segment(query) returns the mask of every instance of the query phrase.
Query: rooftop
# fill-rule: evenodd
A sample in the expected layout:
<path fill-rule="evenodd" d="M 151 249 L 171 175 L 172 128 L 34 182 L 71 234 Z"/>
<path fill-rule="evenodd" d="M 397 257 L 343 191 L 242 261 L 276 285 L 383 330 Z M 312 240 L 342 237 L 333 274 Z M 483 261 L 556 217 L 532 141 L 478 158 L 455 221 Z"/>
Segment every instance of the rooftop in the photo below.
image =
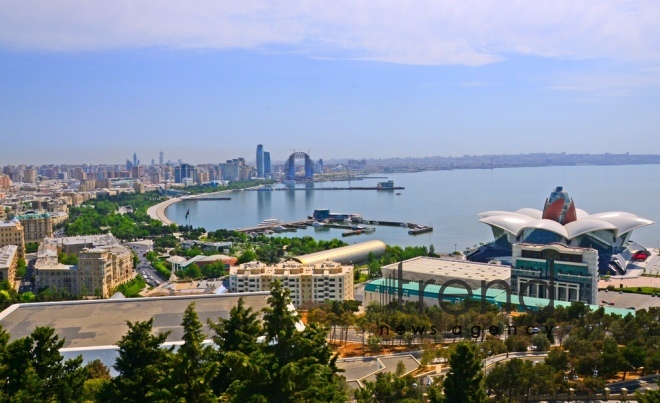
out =
<path fill-rule="evenodd" d="M 203 329 L 206 339 L 210 339 L 212 333 L 206 324 L 207 318 L 216 321 L 219 317 L 228 318 L 230 309 L 238 303 L 238 299 L 242 297 L 247 305 L 257 312 L 267 305 L 268 292 L 254 292 L 252 293 L 141 298 L 126 299 L 18 304 L 13 305 L 0 313 L 0 324 L 11 336 L 11 340 L 27 336 L 38 326 L 49 326 L 55 329 L 56 334 L 65 339 L 64 348 L 77 348 L 115 345 L 128 330 L 127 322 L 144 321 L 154 318 L 154 331 L 158 333 L 171 331 L 166 341 L 171 342 L 182 341 L 183 329 L 181 325 L 183 314 L 189 304 L 194 303 L 200 320 L 204 325 Z"/>
<path fill-rule="evenodd" d="M 14 245 L 7 245 L 0 248 L 0 268 L 7 268 L 11 264 L 13 259 L 17 252 L 18 248 Z"/>
<path fill-rule="evenodd" d="M 484 280 L 488 281 L 499 280 L 509 280 L 512 269 L 508 266 L 480 263 L 462 260 L 437 258 L 421 256 L 407 260 L 403 262 L 403 277 L 408 279 L 415 275 L 420 275 L 427 277 L 430 275 L 443 277 L 447 276 L 452 278 L 470 280 Z M 390 273 L 394 270 L 395 276 L 399 263 L 395 263 L 381 267 L 384 276 Z"/>

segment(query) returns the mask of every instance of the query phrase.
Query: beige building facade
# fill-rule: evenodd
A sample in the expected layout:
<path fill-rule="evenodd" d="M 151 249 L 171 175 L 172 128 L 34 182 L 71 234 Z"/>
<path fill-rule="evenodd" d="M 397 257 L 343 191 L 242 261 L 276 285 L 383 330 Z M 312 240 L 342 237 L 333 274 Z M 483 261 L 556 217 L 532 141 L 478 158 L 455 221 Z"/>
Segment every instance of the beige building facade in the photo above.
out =
<path fill-rule="evenodd" d="M 17 246 L 13 245 L 8 245 L 0 248 L 0 281 L 9 280 L 10 282 L 14 280 L 16 276 L 16 272 L 18 260 L 18 250 Z"/>
<path fill-rule="evenodd" d="M 330 261 L 311 264 L 304 264 L 290 261 L 270 266 L 260 262 L 251 262 L 231 267 L 229 277 L 229 291 L 236 292 L 269 291 L 273 281 L 278 280 L 282 282 L 283 286 L 289 289 L 292 302 L 296 307 L 308 303 L 319 303 L 329 300 L 354 300 L 353 275 L 353 267 Z"/>
<path fill-rule="evenodd" d="M 129 249 L 120 245 L 113 245 L 89 249 L 83 249 L 78 255 L 78 265 L 66 265 L 58 263 L 56 255 L 40 257 L 35 264 L 35 281 L 37 288 L 63 289 L 69 293 L 89 296 L 94 295 L 104 298 L 108 298 L 116 287 L 123 283 L 130 281 L 133 277 L 132 255 Z"/>
<path fill-rule="evenodd" d="M 22 224 L 24 232 L 25 243 L 35 242 L 40 243 L 46 238 L 52 237 L 53 233 L 53 221 L 50 214 L 46 213 L 41 214 L 28 214 L 20 215 L 16 217 Z"/>
<path fill-rule="evenodd" d="M 18 258 L 25 258 L 25 251 L 24 230 L 19 220 L 14 218 L 13 220 L 0 222 L 0 247 L 11 245 L 17 246 Z"/>

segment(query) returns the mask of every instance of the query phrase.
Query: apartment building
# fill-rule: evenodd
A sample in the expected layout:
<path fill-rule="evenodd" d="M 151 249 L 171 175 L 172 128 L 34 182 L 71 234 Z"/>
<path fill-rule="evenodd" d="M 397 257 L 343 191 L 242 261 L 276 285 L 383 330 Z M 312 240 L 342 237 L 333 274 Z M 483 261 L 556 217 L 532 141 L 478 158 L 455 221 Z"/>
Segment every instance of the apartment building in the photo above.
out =
<path fill-rule="evenodd" d="M 53 220 L 50 214 L 46 213 L 41 214 L 31 213 L 15 216 L 20 222 L 24 230 L 24 237 L 25 243 L 35 242 L 40 243 L 46 238 L 52 237 L 53 231 Z"/>
<path fill-rule="evenodd" d="M 128 248 L 120 245 L 107 245 L 98 247 L 81 249 L 78 253 L 78 265 L 65 265 L 58 262 L 56 253 L 41 251 L 35 265 L 35 281 L 37 288 L 49 287 L 54 289 L 65 290 L 71 294 L 92 295 L 108 298 L 117 286 L 131 280 L 133 276 L 132 254 Z"/>
<path fill-rule="evenodd" d="M 278 280 L 291 291 L 290 297 L 295 307 L 308 303 L 317 303 L 329 300 L 354 300 L 353 275 L 353 266 L 344 266 L 339 263 L 328 261 L 311 264 L 304 264 L 290 261 L 270 266 L 260 262 L 252 262 L 238 265 L 230 268 L 229 281 L 229 291 L 234 292 L 269 291 L 273 281 Z"/>
<path fill-rule="evenodd" d="M 13 245 L 7 245 L 0 248 L 0 281 L 8 280 L 12 282 L 15 278 L 18 260 L 18 250 L 17 246 Z"/>
<path fill-rule="evenodd" d="M 17 248 L 18 258 L 25 258 L 25 252 L 24 229 L 19 220 L 15 218 L 9 221 L 0 221 L 0 247 L 11 245 L 15 245 Z"/>

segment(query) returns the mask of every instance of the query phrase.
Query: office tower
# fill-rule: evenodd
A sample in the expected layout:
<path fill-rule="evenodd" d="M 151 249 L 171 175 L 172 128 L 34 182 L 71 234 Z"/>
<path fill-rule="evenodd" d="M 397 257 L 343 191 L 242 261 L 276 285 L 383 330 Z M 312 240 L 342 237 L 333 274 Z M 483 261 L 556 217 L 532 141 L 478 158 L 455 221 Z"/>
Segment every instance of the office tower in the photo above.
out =
<path fill-rule="evenodd" d="M 263 146 L 264 145 L 260 144 L 257 146 L 256 153 L 257 175 L 257 177 L 262 178 L 264 177 L 264 153 Z"/>
<path fill-rule="evenodd" d="M 271 167 L 271 163 L 270 152 L 264 152 L 264 175 L 266 176 L 272 172 Z"/>
<path fill-rule="evenodd" d="M 164 155 L 162 149 L 159 154 L 159 164 L 160 166 L 164 165 Z"/>

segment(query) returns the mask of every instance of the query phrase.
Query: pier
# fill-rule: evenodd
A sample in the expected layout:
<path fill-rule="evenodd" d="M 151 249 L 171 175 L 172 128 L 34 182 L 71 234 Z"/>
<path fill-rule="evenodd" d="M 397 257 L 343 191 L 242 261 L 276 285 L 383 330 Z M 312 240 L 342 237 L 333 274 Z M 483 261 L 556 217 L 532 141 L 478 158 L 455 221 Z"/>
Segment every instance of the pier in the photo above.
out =
<path fill-rule="evenodd" d="M 291 230 L 295 231 L 297 229 L 305 229 L 312 224 L 315 220 L 308 219 L 280 224 L 275 224 L 267 226 L 258 226 L 236 229 L 235 231 L 243 233 L 255 233 L 260 234 L 266 231 L 273 231 L 273 228 L 280 226 L 284 227 L 286 229 L 285 232 L 289 232 Z"/>
<path fill-rule="evenodd" d="M 262 234 L 266 232 L 294 232 L 298 229 L 307 229 L 315 221 L 312 219 L 303 220 L 265 226 L 258 226 L 236 229 L 237 232 Z M 365 224 L 381 226 L 388 226 L 399 227 L 407 229 L 410 235 L 416 235 L 434 231 L 433 227 L 412 223 L 389 221 L 363 220 L 358 224 Z M 340 229 L 349 230 L 341 234 L 343 236 L 360 235 L 364 233 L 372 233 L 374 229 L 369 230 L 369 228 L 365 228 L 355 223 L 348 224 L 336 223 L 325 223 L 323 227 L 314 227 L 317 229 Z M 275 231 L 274 227 L 283 227 L 284 230 Z"/>

